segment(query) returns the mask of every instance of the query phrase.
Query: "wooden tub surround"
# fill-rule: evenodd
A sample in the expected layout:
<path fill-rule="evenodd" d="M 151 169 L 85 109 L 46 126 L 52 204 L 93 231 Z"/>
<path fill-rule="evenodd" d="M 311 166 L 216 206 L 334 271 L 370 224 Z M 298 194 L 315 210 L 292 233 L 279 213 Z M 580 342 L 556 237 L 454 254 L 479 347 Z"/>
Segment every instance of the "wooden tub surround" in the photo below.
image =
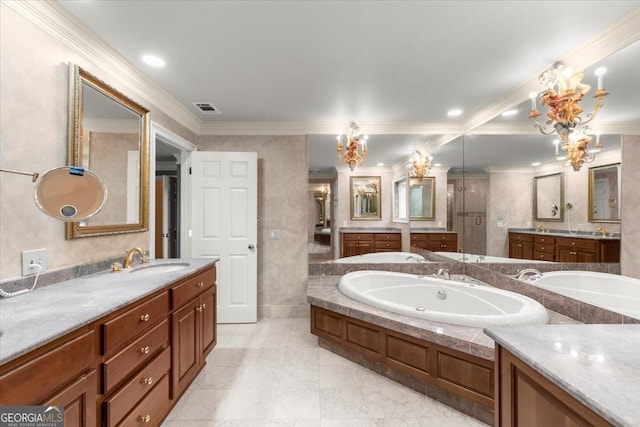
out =
<path fill-rule="evenodd" d="M 374 308 L 349 298 L 342 294 L 337 288 L 339 276 L 309 277 L 308 301 L 311 305 L 311 332 L 318 337 L 319 346 L 340 355 L 486 423 L 492 424 L 494 417 L 494 343 L 478 328 L 451 325 L 408 317 Z"/>

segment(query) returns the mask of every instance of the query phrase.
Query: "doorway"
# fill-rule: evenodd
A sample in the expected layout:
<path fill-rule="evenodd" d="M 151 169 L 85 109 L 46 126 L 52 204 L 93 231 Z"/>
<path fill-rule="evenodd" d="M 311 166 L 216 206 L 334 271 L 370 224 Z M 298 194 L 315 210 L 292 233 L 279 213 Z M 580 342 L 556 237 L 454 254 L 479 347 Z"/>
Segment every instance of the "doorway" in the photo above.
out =
<path fill-rule="evenodd" d="M 183 238 L 186 234 L 186 211 L 187 207 L 182 201 L 187 193 L 186 187 L 187 183 L 182 179 L 182 167 L 189 152 L 194 151 L 197 146 L 168 130 L 152 122 L 150 137 L 150 165 L 149 172 L 154 184 L 150 186 L 149 239 L 149 254 L 151 258 L 179 258 L 187 253 L 186 249 L 187 239 Z"/>
<path fill-rule="evenodd" d="M 332 220 L 335 216 L 333 199 L 335 192 L 334 179 L 309 179 L 309 186 L 308 242 L 309 242 L 308 254 L 310 262 L 330 260 L 334 258 L 334 249 L 336 244 L 334 231 L 335 221 Z"/>

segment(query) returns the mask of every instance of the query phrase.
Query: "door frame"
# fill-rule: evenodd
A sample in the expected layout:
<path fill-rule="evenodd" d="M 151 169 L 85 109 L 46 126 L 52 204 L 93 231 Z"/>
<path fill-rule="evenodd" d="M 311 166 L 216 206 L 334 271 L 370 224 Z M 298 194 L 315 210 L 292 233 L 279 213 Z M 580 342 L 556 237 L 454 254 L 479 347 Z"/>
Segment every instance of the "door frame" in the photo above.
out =
<path fill-rule="evenodd" d="M 197 146 L 185 139 L 152 121 L 150 131 L 149 182 L 155 183 L 156 167 L 156 144 L 158 140 L 165 144 L 170 145 L 180 150 L 180 158 L 177 162 L 186 166 L 185 162 L 188 157 L 189 152 L 197 150 Z M 189 203 L 190 195 L 187 182 L 188 174 L 188 166 L 181 168 L 180 190 L 179 189 L 183 203 L 180 204 L 180 222 L 179 226 L 181 238 L 180 241 L 180 253 L 183 258 L 188 252 L 188 225 L 186 220 L 189 214 Z M 155 258 L 155 215 L 149 214 L 149 218 L 148 249 L 150 258 Z M 155 185 L 150 185 L 149 192 L 149 206 L 155 208 L 156 196 Z"/>

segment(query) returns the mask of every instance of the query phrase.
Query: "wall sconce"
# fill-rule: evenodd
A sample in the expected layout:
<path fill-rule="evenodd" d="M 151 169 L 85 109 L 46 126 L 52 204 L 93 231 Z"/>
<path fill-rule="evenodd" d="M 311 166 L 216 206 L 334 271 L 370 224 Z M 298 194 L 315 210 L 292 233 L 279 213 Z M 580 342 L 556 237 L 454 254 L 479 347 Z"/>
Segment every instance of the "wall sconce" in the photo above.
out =
<path fill-rule="evenodd" d="M 359 133 L 359 127 L 353 122 L 351 122 L 349 128 L 345 129 L 346 139 L 346 148 L 343 143 L 341 134 L 337 136 L 338 144 L 336 150 L 338 159 L 348 165 L 352 172 L 357 165 L 362 165 L 366 159 L 367 151 L 367 145 L 368 135 L 364 135 L 361 137 Z M 342 151 L 344 147 L 345 149 L 344 154 Z"/>
<path fill-rule="evenodd" d="M 410 170 L 410 174 L 411 178 L 417 178 L 419 182 L 422 182 L 422 179 L 429 174 L 431 167 L 431 160 L 433 160 L 433 156 L 423 156 L 417 149 L 411 156 L 410 161 L 412 162 Z"/>
<path fill-rule="evenodd" d="M 550 68 L 541 73 L 538 80 L 547 89 L 540 95 L 541 105 L 549 107 L 546 124 L 542 125 L 538 120 L 541 114 L 536 107 L 537 92 L 530 93 L 532 108 L 529 116 L 534 122 L 539 131 L 546 135 L 557 133 L 559 137 L 555 153 L 559 160 L 564 162 L 564 166 L 572 166 L 575 171 L 579 170 L 583 163 L 589 163 L 595 159 L 595 155 L 601 148 L 598 136 L 594 150 L 588 152 L 587 147 L 592 138 L 588 134 L 591 128 L 588 124 L 592 121 L 603 104 L 603 97 L 609 94 L 603 89 L 603 76 L 606 72 L 606 68 L 600 67 L 595 71 L 598 87 L 593 97 L 596 101 L 593 111 L 583 119 L 582 114 L 583 110 L 580 104 L 584 96 L 590 89 L 589 85 L 582 83 L 583 71 L 574 72 L 560 63 L 556 63 Z M 560 158 L 559 147 L 568 153 L 565 158 Z"/>

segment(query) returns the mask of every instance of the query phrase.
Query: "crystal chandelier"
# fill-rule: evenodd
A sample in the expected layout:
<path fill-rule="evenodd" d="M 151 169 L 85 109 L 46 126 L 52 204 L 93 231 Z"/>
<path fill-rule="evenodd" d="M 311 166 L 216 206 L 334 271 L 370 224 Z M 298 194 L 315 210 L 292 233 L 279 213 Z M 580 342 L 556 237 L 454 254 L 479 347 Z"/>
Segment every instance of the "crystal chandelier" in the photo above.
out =
<path fill-rule="evenodd" d="M 338 159 L 348 165 L 352 172 L 357 165 L 361 165 L 364 163 L 367 153 L 367 145 L 368 135 L 359 136 L 359 127 L 353 122 L 351 122 L 349 128 L 345 129 L 346 139 L 346 147 L 342 140 L 342 136 L 341 134 L 337 136 L 338 144 L 336 150 Z M 346 150 L 343 152 L 343 148 Z"/>
<path fill-rule="evenodd" d="M 410 170 L 410 174 L 411 178 L 417 178 L 419 182 L 422 182 L 423 178 L 429 174 L 431 167 L 431 160 L 433 160 L 433 156 L 424 156 L 417 150 L 412 154 L 410 159 L 412 163 Z"/>
<path fill-rule="evenodd" d="M 560 139 L 556 145 L 556 156 L 566 166 L 572 166 L 575 171 L 579 171 L 583 163 L 588 163 L 594 160 L 596 153 L 600 150 L 601 146 L 598 138 L 593 150 L 588 151 L 587 147 L 593 138 L 588 135 L 591 131 L 589 124 L 595 117 L 598 111 L 602 107 L 604 96 L 608 95 L 603 88 L 603 76 L 607 70 L 603 67 L 598 68 L 595 73 L 598 78 L 598 87 L 593 97 L 596 101 L 593 111 L 583 119 L 582 114 L 583 110 L 580 104 L 584 96 L 590 89 L 589 85 L 582 83 L 583 71 L 574 72 L 569 68 L 565 68 L 563 63 L 557 63 L 539 75 L 539 82 L 547 88 L 540 94 L 540 101 L 543 106 L 548 106 L 547 120 L 543 126 L 538 120 L 541 114 L 537 109 L 536 104 L 537 93 L 533 92 L 530 95 L 532 106 L 532 110 L 529 116 L 534 122 L 536 127 L 545 135 L 557 133 Z M 567 152 L 566 157 L 560 157 L 559 148 Z"/>

